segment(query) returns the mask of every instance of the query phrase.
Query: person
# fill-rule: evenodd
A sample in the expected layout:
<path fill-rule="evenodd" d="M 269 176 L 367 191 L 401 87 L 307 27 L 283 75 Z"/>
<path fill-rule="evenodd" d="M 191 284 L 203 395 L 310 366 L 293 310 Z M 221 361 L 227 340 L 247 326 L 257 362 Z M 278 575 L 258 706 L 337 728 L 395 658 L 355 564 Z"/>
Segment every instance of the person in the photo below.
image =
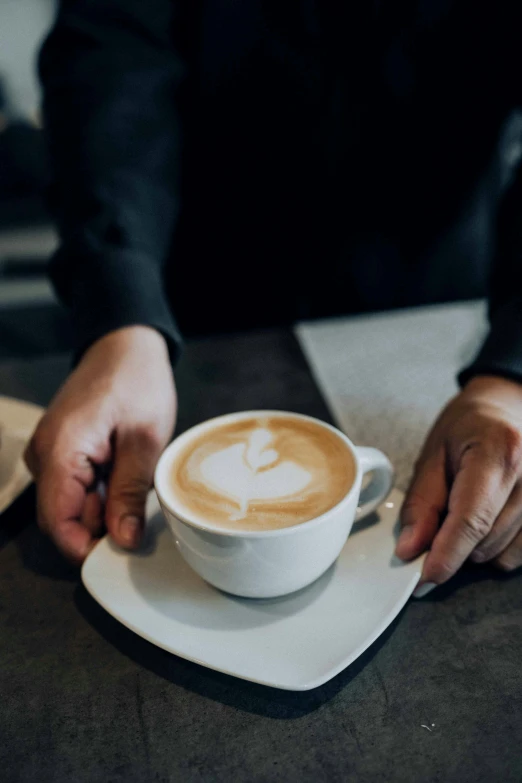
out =
<path fill-rule="evenodd" d="M 504 189 L 495 173 L 485 174 L 495 219 L 494 248 L 489 261 L 480 245 L 443 243 L 444 252 L 433 251 L 450 231 L 489 166 L 505 119 L 520 103 L 518 26 L 508 2 L 478 4 L 463 0 L 386 3 L 368 0 L 343 6 L 323 0 L 188 3 L 174 0 L 64 0 L 40 58 L 46 131 L 54 174 L 50 197 L 62 242 L 50 265 L 53 284 L 73 314 L 78 334 L 77 365 L 52 402 L 27 449 L 26 460 L 36 480 L 39 523 L 66 556 L 81 563 L 105 526 L 117 544 L 133 550 L 143 531 L 145 501 L 157 459 L 173 433 L 177 405 L 173 370 L 184 334 L 251 327 L 303 317 L 405 306 L 481 295 L 488 284 L 491 330 L 476 360 L 459 375 L 460 390 L 435 422 L 417 463 L 403 509 L 397 555 L 407 560 L 427 549 L 420 592 L 447 581 L 468 558 L 510 570 L 522 565 L 522 339 L 519 206 L 522 183 L 515 166 Z M 105 480 L 105 497 L 95 489 Z"/>

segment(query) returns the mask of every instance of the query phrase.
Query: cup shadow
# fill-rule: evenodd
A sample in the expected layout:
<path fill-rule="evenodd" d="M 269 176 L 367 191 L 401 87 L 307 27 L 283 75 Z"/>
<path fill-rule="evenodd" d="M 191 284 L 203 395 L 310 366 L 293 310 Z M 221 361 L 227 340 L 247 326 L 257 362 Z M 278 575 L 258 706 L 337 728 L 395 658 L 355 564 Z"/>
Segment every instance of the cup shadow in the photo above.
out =
<path fill-rule="evenodd" d="M 373 512 L 356 521 L 353 524 L 350 533 L 350 537 L 369 528 L 372 527 L 380 522 L 380 516 L 375 512 Z"/>

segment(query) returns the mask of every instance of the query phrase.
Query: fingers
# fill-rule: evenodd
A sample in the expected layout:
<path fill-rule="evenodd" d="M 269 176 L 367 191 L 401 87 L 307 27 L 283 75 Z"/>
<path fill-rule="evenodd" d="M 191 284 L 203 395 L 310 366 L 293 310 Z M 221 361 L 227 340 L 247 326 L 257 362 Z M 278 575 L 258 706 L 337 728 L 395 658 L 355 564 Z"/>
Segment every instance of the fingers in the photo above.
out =
<path fill-rule="evenodd" d="M 96 542 L 96 540 L 88 530 L 77 520 L 72 519 L 70 520 L 64 520 L 56 524 L 49 533 L 56 546 L 67 559 L 74 564 L 80 566 L 90 552 Z"/>
<path fill-rule="evenodd" d="M 152 485 L 154 470 L 162 448 L 160 440 L 154 433 L 146 430 L 134 430 L 118 436 L 116 440 L 114 466 L 108 489 L 106 512 L 106 522 L 108 531 L 116 543 L 123 547 L 133 549 L 139 544 L 143 532 L 145 519 L 145 507 L 148 493 Z"/>
<path fill-rule="evenodd" d="M 50 536 L 63 554 L 73 562 L 80 564 L 85 558 L 94 544 L 93 532 L 81 523 L 84 508 L 87 488 L 92 470 L 86 469 L 77 473 L 66 462 L 60 463 L 50 461 L 47 467 L 40 472 L 37 484 L 37 510 L 38 522 L 42 530 Z"/>
<path fill-rule="evenodd" d="M 83 526 L 90 532 L 93 537 L 100 537 L 103 531 L 104 522 L 103 517 L 104 506 L 103 501 L 98 491 L 91 491 L 86 494 L 82 512 L 81 521 Z"/>
<path fill-rule="evenodd" d="M 512 542 L 522 528 L 522 486 L 517 484 L 513 490 L 506 504 L 497 519 L 491 531 L 478 545 L 470 557 L 473 562 L 480 563 L 490 561 L 500 555 Z"/>
<path fill-rule="evenodd" d="M 479 444 L 467 449 L 461 457 L 449 498 L 448 514 L 434 540 L 430 551 L 425 561 L 421 581 L 438 584 L 445 582 L 456 572 L 473 551 L 490 533 L 496 520 L 512 491 L 516 478 L 514 471 L 508 470 L 495 452 L 483 445 Z"/>
<path fill-rule="evenodd" d="M 502 552 L 500 556 L 496 558 L 494 562 L 496 566 L 505 571 L 510 572 L 522 566 L 522 529 L 507 548 Z"/>
<path fill-rule="evenodd" d="M 74 563 L 81 564 L 94 544 L 94 538 L 99 532 L 99 514 L 96 506 L 98 501 L 88 495 L 88 488 L 93 484 L 95 476 L 93 464 L 82 445 L 81 429 L 70 427 L 70 420 L 66 421 L 66 425 L 59 427 L 46 416 L 41 421 L 24 455 L 26 463 L 36 481 L 38 524 L 45 533 L 50 536 L 63 554 Z M 101 459 L 109 456 L 99 451 Z"/>
<path fill-rule="evenodd" d="M 445 471 L 445 463 L 444 452 L 442 448 L 438 452 L 425 459 L 421 459 L 409 489 L 401 511 L 401 520 L 402 530 L 396 546 L 396 555 L 403 560 L 409 560 L 417 556 L 429 547 L 437 532 L 441 516 L 446 508 L 448 493 Z"/>

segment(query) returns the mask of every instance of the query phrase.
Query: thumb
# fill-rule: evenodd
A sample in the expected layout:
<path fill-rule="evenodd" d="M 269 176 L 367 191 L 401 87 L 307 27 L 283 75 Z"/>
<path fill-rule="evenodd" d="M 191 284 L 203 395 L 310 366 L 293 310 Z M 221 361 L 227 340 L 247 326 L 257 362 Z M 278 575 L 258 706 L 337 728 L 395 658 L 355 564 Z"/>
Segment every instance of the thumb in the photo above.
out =
<path fill-rule="evenodd" d="M 401 532 L 396 547 L 396 555 L 403 560 L 410 560 L 428 549 L 437 532 L 440 520 L 447 504 L 448 494 L 445 467 L 444 449 L 442 447 L 439 452 L 419 461 L 415 474 L 408 491 L 401 512 Z"/>
<path fill-rule="evenodd" d="M 117 436 L 115 445 L 114 464 L 107 491 L 106 524 L 109 533 L 115 542 L 122 547 L 132 549 L 139 545 L 142 535 L 145 522 L 145 507 L 148 493 L 152 485 L 155 466 L 161 450 L 160 441 L 148 432 L 134 430 Z"/>

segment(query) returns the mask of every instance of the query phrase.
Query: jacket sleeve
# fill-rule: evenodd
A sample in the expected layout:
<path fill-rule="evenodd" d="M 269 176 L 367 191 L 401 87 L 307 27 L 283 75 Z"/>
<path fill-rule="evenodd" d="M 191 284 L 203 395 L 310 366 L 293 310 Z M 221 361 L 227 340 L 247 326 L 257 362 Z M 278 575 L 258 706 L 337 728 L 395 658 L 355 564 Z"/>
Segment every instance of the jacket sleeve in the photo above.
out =
<path fill-rule="evenodd" d="M 459 374 L 459 381 L 462 386 L 472 377 L 478 375 L 496 375 L 522 382 L 522 172 L 519 166 L 514 175 L 514 180 L 503 197 L 499 207 L 496 232 L 496 245 L 493 260 L 489 296 L 489 333 L 478 355 L 472 363 Z"/>
<path fill-rule="evenodd" d="M 157 329 L 166 337 L 173 362 L 179 354 L 181 340 L 164 291 L 163 272 L 178 211 L 178 193 L 180 158 L 180 134 L 176 98 L 186 70 L 173 45 L 177 2 L 167 0 L 62 0 L 54 26 L 40 53 L 39 71 L 44 93 L 43 112 L 53 175 L 49 201 L 60 232 L 61 246 L 50 262 L 50 274 L 59 296 L 71 310 L 77 331 L 80 351 L 111 330 L 132 324 L 145 324 Z"/>
<path fill-rule="evenodd" d="M 489 289 L 489 333 L 475 360 L 459 374 L 459 381 L 462 386 L 474 375 L 496 375 L 522 382 L 522 169 L 519 151 L 522 140 L 521 123 L 522 94 L 520 77 L 522 64 L 517 9 L 511 4 L 500 0 L 492 14 L 489 7 L 484 15 L 488 25 L 490 69 L 492 84 L 482 92 L 487 96 L 493 87 L 492 102 L 500 100 L 506 125 L 497 153 L 500 179 L 507 183 L 497 208 L 493 255 Z"/>

